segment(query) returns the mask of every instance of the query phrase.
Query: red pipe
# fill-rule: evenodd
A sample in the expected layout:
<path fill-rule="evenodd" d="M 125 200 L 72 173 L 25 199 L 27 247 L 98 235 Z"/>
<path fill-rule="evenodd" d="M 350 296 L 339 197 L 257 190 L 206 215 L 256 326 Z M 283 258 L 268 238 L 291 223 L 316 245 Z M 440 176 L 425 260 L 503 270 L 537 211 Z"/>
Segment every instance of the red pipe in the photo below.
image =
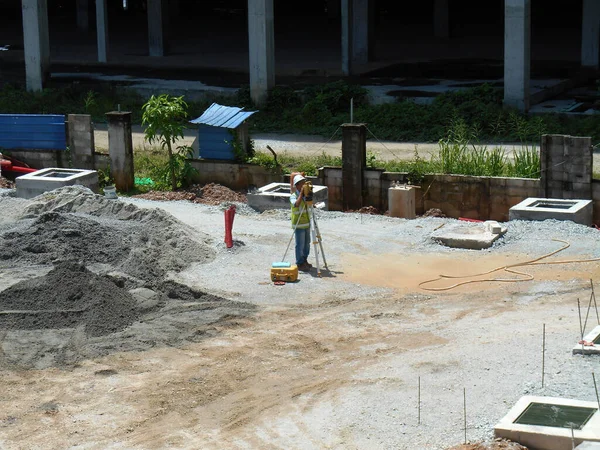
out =
<path fill-rule="evenodd" d="M 235 206 L 233 205 L 224 212 L 225 220 L 225 241 L 227 248 L 232 248 L 233 246 L 232 230 L 235 213 Z"/>

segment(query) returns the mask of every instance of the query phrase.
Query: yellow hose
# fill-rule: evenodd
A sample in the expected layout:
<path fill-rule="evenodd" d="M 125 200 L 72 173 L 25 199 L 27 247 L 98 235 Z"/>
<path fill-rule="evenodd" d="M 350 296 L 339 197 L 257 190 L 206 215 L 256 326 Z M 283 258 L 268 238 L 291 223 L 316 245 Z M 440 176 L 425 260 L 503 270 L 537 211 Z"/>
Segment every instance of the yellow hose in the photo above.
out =
<path fill-rule="evenodd" d="M 571 260 L 539 262 L 562 251 L 570 247 L 568 242 L 558 239 L 553 239 L 553 241 L 565 243 L 565 245 L 559 249 L 534 259 L 527 261 L 499 267 L 488 271 L 470 275 L 460 276 L 441 275 L 437 278 L 422 282 L 418 285 L 421 289 L 431 291 L 446 291 L 464 285 L 472 283 L 489 282 L 515 282 L 530 281 L 534 279 L 533 275 L 515 270 L 513 268 L 526 266 L 539 265 L 582 263 L 600 261 L 600 258 L 596 258 L 580 260 Z M 434 288 L 423 287 L 424 285 L 444 279 L 449 279 L 472 278 L 490 274 L 501 270 L 510 273 L 522 276 L 524 278 L 489 278 L 478 280 L 468 280 L 457 283 L 448 287 Z"/>

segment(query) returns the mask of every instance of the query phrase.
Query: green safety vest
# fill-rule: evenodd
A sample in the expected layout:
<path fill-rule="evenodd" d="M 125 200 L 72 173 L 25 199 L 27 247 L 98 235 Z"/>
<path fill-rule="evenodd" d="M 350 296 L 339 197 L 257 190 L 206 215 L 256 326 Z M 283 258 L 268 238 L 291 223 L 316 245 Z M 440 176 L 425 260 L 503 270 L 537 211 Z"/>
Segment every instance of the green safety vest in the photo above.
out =
<path fill-rule="evenodd" d="M 298 229 L 308 229 L 310 226 L 309 222 L 309 218 L 308 207 L 303 199 L 297 208 L 292 202 L 291 207 L 291 217 L 292 227 Z M 304 209 L 302 213 L 300 212 Z"/>

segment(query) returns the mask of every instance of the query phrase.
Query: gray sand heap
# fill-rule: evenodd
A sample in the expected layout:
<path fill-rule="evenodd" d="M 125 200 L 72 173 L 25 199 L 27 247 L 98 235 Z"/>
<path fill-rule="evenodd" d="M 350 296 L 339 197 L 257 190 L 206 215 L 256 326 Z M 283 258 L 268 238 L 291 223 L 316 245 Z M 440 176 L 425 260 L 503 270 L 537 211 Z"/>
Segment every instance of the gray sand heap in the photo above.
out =
<path fill-rule="evenodd" d="M 90 336 L 100 336 L 120 331 L 133 323 L 141 315 L 136 307 L 136 301 L 131 294 L 108 279 L 94 274 L 81 265 L 69 262 L 59 264 L 45 276 L 18 283 L 0 293 L 0 329 L 56 329 L 83 326 L 86 334 Z"/>
<path fill-rule="evenodd" d="M 181 270 L 193 262 L 203 263 L 212 260 L 216 254 L 210 243 L 210 238 L 190 230 L 187 226 L 163 211 L 155 209 L 144 209 L 96 195 L 88 189 L 76 186 L 59 189 L 38 197 L 26 208 L 20 220 L 0 229 L 0 268 L 24 265 L 46 265 L 67 260 L 80 262 L 86 265 L 101 263 L 109 265 L 114 269 L 143 280 L 155 280 L 163 278 L 167 272 Z"/>
<path fill-rule="evenodd" d="M 8 281 L 6 290 L 0 287 L 0 367 L 40 368 L 69 365 L 86 358 L 93 358 L 119 351 L 140 351 L 159 346 L 196 342 L 215 333 L 215 323 L 221 327 L 253 313 L 254 307 L 231 301 L 181 285 L 169 279 L 170 272 L 182 270 L 193 263 L 204 263 L 215 259 L 215 249 L 211 238 L 192 229 L 162 210 L 142 208 L 96 195 L 86 188 L 75 186 L 61 188 L 30 200 L 0 196 L 0 273 Z"/>

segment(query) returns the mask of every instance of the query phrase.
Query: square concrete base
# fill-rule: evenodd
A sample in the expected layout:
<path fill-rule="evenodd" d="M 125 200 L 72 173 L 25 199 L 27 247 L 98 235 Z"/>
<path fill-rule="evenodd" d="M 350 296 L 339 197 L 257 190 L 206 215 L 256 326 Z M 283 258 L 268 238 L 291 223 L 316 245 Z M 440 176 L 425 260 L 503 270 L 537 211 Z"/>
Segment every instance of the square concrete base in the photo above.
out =
<path fill-rule="evenodd" d="M 64 186 L 79 185 L 84 186 L 97 193 L 99 191 L 98 178 L 98 173 L 93 170 L 70 169 L 56 168 L 48 168 L 24 175 L 16 178 L 16 193 L 17 197 L 29 199 Z"/>
<path fill-rule="evenodd" d="M 592 200 L 572 200 L 556 199 L 534 198 L 527 198 L 527 199 L 509 209 L 509 220 L 528 220 L 541 221 L 549 219 L 562 220 L 569 220 L 581 224 L 591 226 L 593 221 L 593 205 Z"/>
<path fill-rule="evenodd" d="M 451 225 L 447 225 L 432 235 L 432 239 L 452 248 L 459 248 L 479 250 L 488 248 L 498 239 L 506 233 L 507 227 L 501 227 L 496 221 L 487 221 L 482 223 L 463 223 Z"/>
<path fill-rule="evenodd" d="M 600 342 L 591 346 L 579 344 L 573 347 L 572 354 L 596 355 L 600 355 Z M 583 340 L 592 343 L 600 336 L 600 325 L 594 328 L 591 332 L 584 336 Z"/>
<path fill-rule="evenodd" d="M 585 441 L 576 447 L 576 450 L 600 450 L 600 442 L 593 442 Z"/>
<path fill-rule="evenodd" d="M 596 443 L 600 442 L 600 415 L 597 402 L 580 401 L 561 398 L 530 396 L 523 396 L 509 412 L 494 428 L 496 437 L 508 439 L 530 448 L 549 450 L 573 450 L 571 428 L 563 428 L 544 426 L 519 424 L 515 422 L 528 407 L 532 403 L 540 403 L 554 405 L 561 405 L 596 409 L 596 411 L 581 430 L 573 430 L 576 445 L 580 444 L 585 441 Z"/>
<path fill-rule="evenodd" d="M 260 188 L 254 193 L 247 194 L 247 201 L 249 206 L 256 210 L 261 212 L 272 209 L 290 209 L 290 183 L 272 183 Z M 313 200 L 316 207 L 319 203 L 323 203 L 322 210 L 328 210 L 328 188 L 325 186 L 313 185 Z"/>

